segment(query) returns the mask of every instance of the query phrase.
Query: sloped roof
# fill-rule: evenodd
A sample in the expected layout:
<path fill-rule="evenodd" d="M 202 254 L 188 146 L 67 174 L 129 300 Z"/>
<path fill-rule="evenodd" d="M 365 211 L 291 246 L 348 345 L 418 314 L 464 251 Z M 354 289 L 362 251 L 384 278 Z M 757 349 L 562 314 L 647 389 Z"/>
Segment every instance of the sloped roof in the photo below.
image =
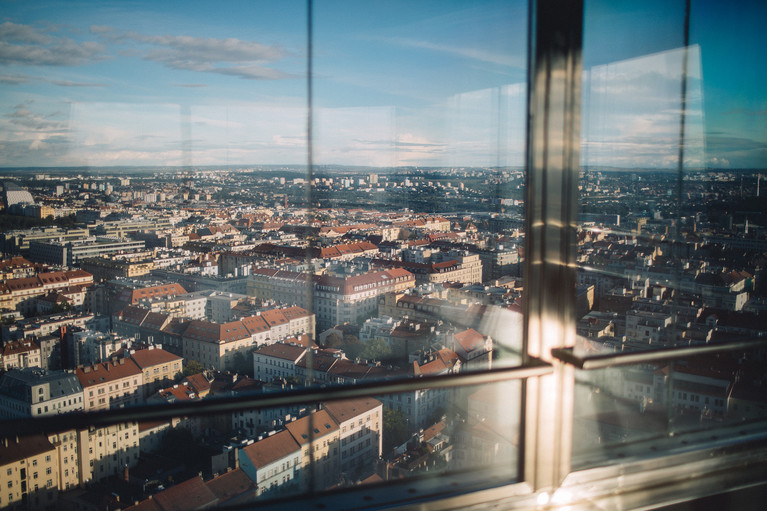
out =
<path fill-rule="evenodd" d="M 186 338 L 192 339 L 204 342 L 219 343 L 232 342 L 250 337 L 251 334 L 242 322 L 236 321 L 219 324 L 205 321 L 195 320 L 187 327 L 183 335 Z"/>
<path fill-rule="evenodd" d="M 359 416 L 375 409 L 382 405 L 383 403 L 371 397 L 363 397 L 365 398 L 351 399 L 328 403 L 323 407 L 336 421 L 339 424 L 349 420 L 352 420 Z"/>
<path fill-rule="evenodd" d="M 201 477 L 193 477 L 193 478 L 178 484 L 161 492 L 154 496 L 154 498 L 164 511 L 182 511 L 202 509 L 214 506 L 218 503 L 218 499 L 203 481 Z"/>
<path fill-rule="evenodd" d="M 444 348 L 435 353 L 435 359 L 420 366 L 417 361 L 413 363 L 414 365 L 414 374 L 419 375 L 436 375 L 443 374 L 454 367 L 459 358 L 457 354 L 451 350 Z"/>
<path fill-rule="evenodd" d="M 300 445 L 308 444 L 312 440 L 316 441 L 326 435 L 336 432 L 340 429 L 338 425 L 332 417 L 324 410 L 320 410 L 295 421 L 289 423 L 285 426 L 295 440 Z"/>
<path fill-rule="evenodd" d="M 136 375 L 141 375 L 142 371 L 132 359 L 119 359 L 123 363 L 104 362 L 76 369 L 75 373 L 83 388 L 125 378 Z"/>
<path fill-rule="evenodd" d="M 139 350 L 132 354 L 131 357 L 141 369 L 146 369 L 145 368 L 181 360 L 183 358 L 162 349 L 155 348 L 153 349 L 145 349 Z"/>
<path fill-rule="evenodd" d="M 344 378 L 362 379 L 369 373 L 371 368 L 365 364 L 358 364 L 346 359 L 339 359 L 327 372 L 336 376 Z"/>
<path fill-rule="evenodd" d="M 196 391 L 197 394 L 202 394 L 210 391 L 211 384 L 205 376 L 201 373 L 197 373 L 186 377 L 185 382 Z"/>
<path fill-rule="evenodd" d="M 243 503 L 255 500 L 257 487 L 253 481 L 239 468 L 237 468 L 210 480 L 205 483 L 210 490 L 217 498 L 219 504 L 224 504 L 228 501 L 235 499 Z"/>
<path fill-rule="evenodd" d="M 289 320 L 310 316 L 313 314 L 305 309 L 301 307 L 295 306 L 280 309 L 284 316 Z"/>
<path fill-rule="evenodd" d="M 119 312 L 118 316 L 120 320 L 131 325 L 140 326 L 149 313 L 150 311 L 146 309 L 136 306 L 128 306 L 123 309 Z"/>
<path fill-rule="evenodd" d="M 267 465 L 294 453 L 298 454 L 301 448 L 289 431 L 285 430 L 263 439 L 248 446 L 241 451 L 248 457 L 256 468 L 262 468 Z"/>
<path fill-rule="evenodd" d="M 261 355 L 292 361 L 296 361 L 303 357 L 306 351 L 304 347 L 300 346 L 293 346 L 289 344 L 281 343 L 276 343 L 269 345 L 264 345 L 258 348 L 255 353 Z"/>
<path fill-rule="evenodd" d="M 477 349 L 483 348 L 485 343 L 485 337 L 475 330 L 470 328 L 454 335 L 455 339 L 467 353 Z"/>
<path fill-rule="evenodd" d="M 270 330 L 269 326 L 265 320 L 259 315 L 242 318 L 240 320 L 245 327 L 251 332 L 251 334 L 259 333 Z"/>
<path fill-rule="evenodd" d="M 188 385 L 182 384 L 180 385 L 176 385 L 163 389 L 157 391 L 157 395 L 171 403 L 177 401 L 187 401 L 199 399 L 199 397 L 195 391 L 195 389 Z"/>
<path fill-rule="evenodd" d="M 278 309 L 273 309 L 275 310 L 262 311 L 261 316 L 267 323 L 271 327 L 288 323 L 288 320 L 282 312 Z"/>
<path fill-rule="evenodd" d="M 27 436 L 19 437 L 17 442 L 15 439 L 8 439 L 8 446 L 0 441 L 0 465 L 5 465 L 47 452 L 54 450 L 55 448 L 48 439 L 43 435 L 35 435 L 33 436 Z"/>

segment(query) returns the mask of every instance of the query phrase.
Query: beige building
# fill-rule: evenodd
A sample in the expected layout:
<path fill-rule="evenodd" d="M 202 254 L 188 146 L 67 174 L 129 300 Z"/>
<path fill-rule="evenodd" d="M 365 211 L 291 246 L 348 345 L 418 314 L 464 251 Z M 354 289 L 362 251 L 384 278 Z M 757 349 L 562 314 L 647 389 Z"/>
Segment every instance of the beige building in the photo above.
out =
<path fill-rule="evenodd" d="M 302 334 L 314 336 L 314 315 L 301 307 L 284 308 L 261 312 L 256 315 L 221 324 L 204 321 L 191 321 L 184 331 L 182 339 L 184 359 L 198 361 L 206 368 L 221 370 L 233 370 L 240 354 L 244 357 L 247 364 L 251 363 L 251 350 L 259 346 Z"/>
<path fill-rule="evenodd" d="M 43 435 L 36 435 L 19 438 L 4 438 L 0 444 L 0 508 L 39 510 L 56 509 L 56 502 L 58 494 L 58 475 L 57 451 L 54 445 Z"/>
<path fill-rule="evenodd" d="M 340 478 L 340 428 L 333 418 L 324 410 L 320 410 L 307 416 L 287 424 L 286 428 L 300 446 L 302 474 L 301 481 L 303 490 L 321 490 L 337 484 Z"/>
<path fill-rule="evenodd" d="M 82 487 L 92 482 L 123 474 L 126 466 L 133 467 L 138 462 L 139 446 L 138 423 L 131 422 L 107 426 L 76 430 L 75 429 L 49 434 L 48 439 L 56 449 L 56 461 L 58 473 L 58 487 L 61 491 L 77 487 Z"/>
<path fill-rule="evenodd" d="M 81 261 L 79 266 L 84 270 L 92 274 L 95 282 L 99 282 L 111 280 L 120 277 L 130 278 L 149 274 L 154 268 L 154 261 L 145 257 L 141 259 L 134 258 L 128 259 L 122 258 L 118 259 L 107 256 L 102 257 L 90 258 Z"/>
<path fill-rule="evenodd" d="M 220 370 L 233 369 L 237 352 L 246 356 L 249 349 L 256 346 L 253 333 L 240 320 L 221 324 L 204 321 L 192 321 L 184 332 L 182 339 L 183 358 L 187 360 L 194 360 L 202 364 L 204 368 Z"/>
<path fill-rule="evenodd" d="M 84 468 L 82 482 L 97 481 L 115 475 L 123 475 L 125 466 L 132 467 L 138 463 L 139 449 L 138 422 L 118 424 L 90 430 L 83 430 L 79 432 L 81 438 L 80 442 L 81 462 Z"/>
<path fill-rule="evenodd" d="M 83 388 L 85 405 L 84 411 L 99 410 L 105 410 L 139 403 L 143 401 L 143 372 L 131 358 L 120 358 L 105 362 L 79 368 L 74 372 Z"/>
<path fill-rule="evenodd" d="M 39 346 L 31 339 L 16 341 L 8 341 L 0 349 L 0 369 L 7 371 L 14 368 L 22 368 L 41 367 L 41 351 Z"/>
<path fill-rule="evenodd" d="M 70 271 L 41 273 L 33 277 L 11 279 L 0 285 L 0 308 L 6 308 L 19 311 L 25 314 L 30 314 L 36 311 L 36 298 L 47 294 L 51 291 L 64 288 L 71 288 L 75 286 L 90 286 L 93 282 L 93 275 L 81 270 L 72 270 Z"/>
<path fill-rule="evenodd" d="M 145 398 L 159 389 L 170 385 L 178 374 L 182 373 L 182 366 L 183 358 L 162 349 L 150 345 L 149 348 L 136 351 L 130 353 L 130 357 L 142 371 L 143 375 L 143 384 L 144 390 L 143 395 Z"/>
<path fill-rule="evenodd" d="M 55 448 L 57 456 L 55 460 L 58 476 L 56 483 L 58 489 L 63 491 L 80 486 L 83 481 L 82 476 L 87 475 L 89 466 L 87 458 L 83 459 L 83 455 L 82 448 L 80 447 L 82 435 L 86 430 L 80 431 L 71 430 L 63 432 L 54 433 L 47 435 L 48 439 Z"/>
<path fill-rule="evenodd" d="M 374 469 L 378 460 L 382 453 L 382 437 L 383 403 L 371 397 L 367 397 L 329 403 L 324 406 L 324 410 L 336 421 L 340 428 L 340 471 L 347 478 L 355 479 L 361 475 L 369 475 Z"/>

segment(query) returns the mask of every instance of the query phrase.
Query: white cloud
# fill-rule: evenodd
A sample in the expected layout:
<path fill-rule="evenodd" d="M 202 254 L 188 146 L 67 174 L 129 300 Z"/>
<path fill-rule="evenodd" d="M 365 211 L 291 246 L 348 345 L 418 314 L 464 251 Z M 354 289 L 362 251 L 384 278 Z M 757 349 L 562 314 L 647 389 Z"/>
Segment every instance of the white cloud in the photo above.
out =
<path fill-rule="evenodd" d="M 460 57 L 508 67 L 516 67 L 520 68 L 525 67 L 524 54 L 516 55 L 494 52 L 486 49 L 452 45 L 403 37 L 378 38 L 385 42 L 405 47 L 425 49 Z"/>
<path fill-rule="evenodd" d="M 19 84 L 28 83 L 36 80 L 37 78 L 22 74 L 9 75 L 5 74 L 0 74 L 0 84 L 11 85 L 15 85 Z"/>
<path fill-rule="evenodd" d="M 221 74 L 247 79 L 262 80 L 274 80 L 294 77 L 293 75 L 270 67 L 287 56 L 288 52 L 280 46 L 263 44 L 234 38 L 208 38 L 183 35 L 147 35 L 134 32 L 123 32 L 107 26 L 91 26 L 91 32 L 116 44 L 136 43 L 150 46 L 145 50 L 130 49 L 130 53 L 141 55 L 146 60 L 157 62 L 171 69 Z"/>
<path fill-rule="evenodd" d="M 612 63 L 587 70 L 584 74 L 583 87 L 581 160 L 584 165 L 601 166 L 672 168 L 678 164 L 681 114 L 682 66 L 685 49 L 676 49 L 633 59 Z M 697 46 L 688 49 L 688 71 L 684 150 L 685 166 L 701 166 L 705 163 L 703 128 L 703 98 L 700 77 L 700 52 Z"/>
<path fill-rule="evenodd" d="M 62 66 L 76 66 L 104 59 L 105 46 L 94 41 L 77 42 L 69 38 L 52 36 L 43 32 L 32 26 L 5 22 L 0 27 L 0 64 L 5 65 Z"/>
<path fill-rule="evenodd" d="M 69 87 L 108 87 L 108 84 L 100 83 L 79 82 L 75 82 L 66 80 L 49 80 L 49 82 L 53 84 L 58 86 Z"/>

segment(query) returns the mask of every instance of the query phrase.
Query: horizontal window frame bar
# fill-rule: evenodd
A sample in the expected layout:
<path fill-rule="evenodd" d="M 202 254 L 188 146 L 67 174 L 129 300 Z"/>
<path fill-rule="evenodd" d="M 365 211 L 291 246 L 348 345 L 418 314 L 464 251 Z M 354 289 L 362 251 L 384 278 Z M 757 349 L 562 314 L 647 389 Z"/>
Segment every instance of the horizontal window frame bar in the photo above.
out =
<path fill-rule="evenodd" d="M 638 455 L 622 459 L 618 463 L 572 471 L 560 487 L 573 495 L 587 495 L 588 505 L 608 509 L 652 508 L 677 502 L 687 501 L 745 487 L 763 481 L 767 478 L 767 421 L 761 420 L 745 425 L 732 425 L 721 428 L 678 434 L 678 438 L 686 438 L 689 443 L 666 452 L 660 452 L 655 456 Z M 657 439 L 638 442 L 632 446 L 636 451 L 652 452 L 648 449 Z M 573 502 L 562 502 L 563 505 L 571 505 L 573 509 L 582 509 L 575 498 Z M 695 441 L 696 436 L 702 438 L 713 435 L 718 439 Z M 648 500 L 648 494 L 655 496 L 653 501 Z M 744 430 L 742 435 L 736 432 Z"/>
<path fill-rule="evenodd" d="M 655 348 L 638 352 L 629 352 L 593 355 L 582 357 L 574 354 L 574 348 L 555 348 L 551 350 L 552 356 L 561 362 L 579 369 L 588 371 L 620 366 L 654 362 L 734 351 L 745 351 L 762 348 L 767 348 L 767 339 L 759 339 L 750 341 L 741 341 L 681 347 L 663 348 Z"/>
<path fill-rule="evenodd" d="M 375 484 L 286 497 L 260 503 L 258 509 L 279 511 L 296 509 L 336 509 L 340 511 L 371 509 L 395 509 L 399 511 L 444 511 L 451 510 L 478 511 L 490 508 L 507 509 L 568 509 L 572 510 L 645 508 L 685 501 L 746 487 L 763 481 L 767 470 L 767 421 L 757 421 L 744 427 L 749 431 L 744 435 L 736 434 L 744 425 L 733 425 L 713 430 L 684 433 L 678 437 L 705 437 L 715 432 L 719 440 L 695 442 L 649 457 L 639 456 L 626 458 L 614 464 L 576 470 L 567 475 L 561 487 L 564 493 L 535 491 L 526 480 L 495 486 L 492 471 L 477 479 L 467 480 L 466 473 L 451 473 L 434 476 L 418 476 L 403 480 L 393 480 Z M 648 447 L 637 451 L 651 452 L 649 448 L 658 439 L 636 442 Z M 651 488 L 655 497 L 651 503 L 647 497 L 647 488 Z M 693 467 L 693 470 L 679 470 L 680 466 Z M 548 494 L 540 501 L 543 492 Z"/>
<path fill-rule="evenodd" d="M 142 405 L 90 412 L 79 412 L 30 418 L 22 418 L 0 421 L 0 438 L 53 432 L 97 426 L 107 426 L 121 423 L 166 420 L 181 417 L 214 415 L 239 411 L 345 400 L 384 394 L 392 394 L 420 390 L 469 386 L 513 380 L 519 380 L 551 374 L 553 370 L 552 364 L 530 357 L 526 365 L 480 371 L 415 378 L 371 381 L 351 385 L 323 386 L 312 386 L 278 392 L 206 399 L 185 403 Z"/>
<path fill-rule="evenodd" d="M 535 494 L 531 486 L 525 482 L 503 482 L 490 469 L 470 470 L 470 475 L 465 472 L 423 475 L 346 488 L 333 489 L 319 492 L 290 495 L 258 503 L 259 511 L 272 510 L 276 511 L 302 509 L 333 509 L 339 511 L 382 509 L 396 509 L 400 511 L 435 511 L 453 509 L 467 510 L 480 502 L 489 502 L 512 498 L 519 502 L 525 502 L 528 507 L 536 502 L 532 499 Z M 255 509 L 251 504 L 233 509 Z M 477 477 L 470 476 L 477 473 Z"/>

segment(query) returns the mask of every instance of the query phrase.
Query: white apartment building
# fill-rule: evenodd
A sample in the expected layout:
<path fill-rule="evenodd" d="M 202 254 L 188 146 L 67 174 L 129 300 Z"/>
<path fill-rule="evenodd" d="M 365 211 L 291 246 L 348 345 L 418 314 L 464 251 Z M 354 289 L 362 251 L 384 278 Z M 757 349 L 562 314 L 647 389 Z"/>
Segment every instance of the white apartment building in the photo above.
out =
<path fill-rule="evenodd" d="M 246 447 L 238 452 L 238 458 L 240 469 L 258 486 L 257 494 L 262 495 L 271 491 L 284 490 L 286 486 L 296 485 L 300 482 L 301 466 L 301 448 L 287 429 L 272 436 L 265 438 Z"/>
<path fill-rule="evenodd" d="M 83 388 L 75 375 L 65 371 L 54 371 L 36 368 L 13 369 L 5 373 L 0 380 L 0 417 L 4 419 L 54 415 L 84 410 Z"/>

